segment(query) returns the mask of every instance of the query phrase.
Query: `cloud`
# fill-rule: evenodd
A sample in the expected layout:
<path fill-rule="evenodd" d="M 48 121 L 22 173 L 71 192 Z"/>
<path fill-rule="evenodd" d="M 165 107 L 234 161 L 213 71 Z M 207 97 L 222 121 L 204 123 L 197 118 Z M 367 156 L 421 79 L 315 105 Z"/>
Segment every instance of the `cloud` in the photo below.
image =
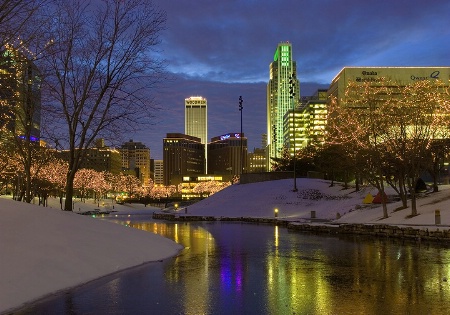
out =
<path fill-rule="evenodd" d="M 347 65 L 361 64 L 365 61 L 376 60 L 380 62 L 379 66 L 398 60 L 397 55 L 391 53 L 393 46 L 406 51 L 405 43 L 432 35 L 443 44 L 433 48 L 442 51 L 446 51 L 448 32 L 450 23 L 446 17 L 450 11 L 450 4 L 444 0 L 418 1 L 355 0 L 335 1 L 326 0 L 308 1 L 222 1 L 218 2 L 202 0 L 193 2 L 170 0 L 165 0 L 162 6 L 168 13 L 168 30 L 165 35 L 164 46 L 171 65 L 169 70 L 209 80 L 228 82 L 259 82 L 267 80 L 268 65 L 278 42 L 289 40 L 293 44 L 294 56 L 297 60 L 300 78 L 305 81 L 330 81 L 329 72 Z M 414 55 L 410 55 L 401 59 L 402 63 L 414 63 Z M 375 60 L 372 55 L 381 55 Z"/>
<path fill-rule="evenodd" d="M 276 47 L 281 41 L 290 41 L 293 46 L 293 54 L 297 64 L 297 72 L 300 79 L 302 96 L 311 95 L 319 88 L 326 88 L 337 73 L 345 66 L 449 66 L 448 53 L 450 46 L 450 2 L 446 0 L 343 0 L 339 1 L 331 0 L 292 1 L 284 0 L 244 0 L 222 1 L 200 0 L 193 1 L 173 0 L 159 0 L 159 6 L 167 12 L 167 30 L 161 34 L 163 56 L 168 62 L 167 69 L 176 80 L 167 82 L 154 95 L 162 110 L 155 113 L 155 121 L 144 133 L 136 135 L 152 148 L 158 158 L 162 158 L 162 138 L 169 132 L 184 132 L 184 98 L 200 94 L 208 99 L 209 138 L 226 133 L 240 130 L 240 117 L 238 109 L 238 99 L 241 94 L 244 99 L 243 126 L 244 132 L 249 139 L 249 149 L 260 146 L 261 134 L 266 132 L 266 85 L 269 79 L 269 65 Z"/>

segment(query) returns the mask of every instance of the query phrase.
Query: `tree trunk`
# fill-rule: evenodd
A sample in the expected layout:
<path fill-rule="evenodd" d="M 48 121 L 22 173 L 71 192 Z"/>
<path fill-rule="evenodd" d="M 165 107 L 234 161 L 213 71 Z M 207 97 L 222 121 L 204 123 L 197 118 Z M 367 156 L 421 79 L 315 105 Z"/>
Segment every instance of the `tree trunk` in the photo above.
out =
<path fill-rule="evenodd" d="M 74 188 L 73 183 L 75 175 L 75 173 L 72 169 L 71 171 L 69 171 L 67 175 L 66 188 L 66 198 L 64 208 L 65 211 L 72 211 L 72 205 Z"/>
<path fill-rule="evenodd" d="M 406 209 L 408 206 L 407 199 L 407 195 L 405 189 L 404 177 L 400 176 L 399 179 L 399 186 L 400 196 L 402 203 L 402 207 Z"/>
<path fill-rule="evenodd" d="M 411 195 L 411 214 L 412 216 L 416 216 L 417 214 L 417 208 L 416 199 L 416 195 L 414 190 L 412 190 Z"/>
<path fill-rule="evenodd" d="M 379 172 L 379 179 L 380 177 L 379 186 L 379 192 L 381 196 L 382 205 L 383 211 L 383 218 L 388 218 L 388 213 L 387 206 L 386 202 L 388 201 L 385 199 L 384 182 L 383 181 L 382 170 L 380 167 Z"/>

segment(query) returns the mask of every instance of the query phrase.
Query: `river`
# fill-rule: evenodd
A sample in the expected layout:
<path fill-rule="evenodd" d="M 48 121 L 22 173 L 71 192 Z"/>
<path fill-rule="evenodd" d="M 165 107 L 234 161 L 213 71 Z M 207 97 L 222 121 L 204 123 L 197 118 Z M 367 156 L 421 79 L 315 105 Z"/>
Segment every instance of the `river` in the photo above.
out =
<path fill-rule="evenodd" d="M 154 262 L 111 275 L 44 300 L 16 313 L 21 314 L 242 314 L 446 314 L 450 308 L 450 246 L 410 242 L 400 240 L 350 236 L 343 237 L 292 232 L 282 227 L 244 223 L 218 222 L 180 223 L 157 221 L 142 215 L 129 217 L 109 217 L 104 219 L 162 235 L 182 244 L 186 247 L 178 256 L 161 262 Z M 136 250 L 149 250 L 153 249 L 136 246 Z"/>

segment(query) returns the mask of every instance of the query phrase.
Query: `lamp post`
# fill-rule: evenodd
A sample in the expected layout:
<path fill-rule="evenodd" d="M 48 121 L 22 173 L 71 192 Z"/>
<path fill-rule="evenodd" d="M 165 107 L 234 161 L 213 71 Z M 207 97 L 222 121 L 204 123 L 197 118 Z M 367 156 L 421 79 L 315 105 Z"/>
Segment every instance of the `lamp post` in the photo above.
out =
<path fill-rule="evenodd" d="M 240 174 L 244 173 L 243 172 L 243 155 L 244 157 L 243 151 L 243 147 L 242 132 L 243 126 L 242 121 L 243 103 L 243 99 L 241 95 L 239 98 L 239 102 L 240 120 L 240 146 L 241 151 L 240 168 Z"/>
<path fill-rule="evenodd" d="M 295 112 L 295 83 L 293 74 L 292 73 L 289 80 L 290 90 L 290 97 L 292 104 L 292 108 L 293 136 L 293 173 L 294 183 L 293 192 L 297 192 L 298 191 L 296 183 L 296 143 Z"/>

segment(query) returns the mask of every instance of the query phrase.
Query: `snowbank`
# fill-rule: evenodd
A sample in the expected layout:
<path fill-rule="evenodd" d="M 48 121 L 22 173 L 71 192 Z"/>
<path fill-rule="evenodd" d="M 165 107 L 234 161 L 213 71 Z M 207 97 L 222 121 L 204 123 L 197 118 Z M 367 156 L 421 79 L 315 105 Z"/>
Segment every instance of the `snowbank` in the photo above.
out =
<path fill-rule="evenodd" d="M 366 224 L 370 223 L 408 225 L 416 226 L 421 225 L 431 228 L 438 228 L 435 224 L 435 210 L 440 210 L 441 222 L 441 227 L 449 226 L 450 222 L 450 185 L 440 186 L 440 191 L 418 199 L 418 215 L 410 218 L 411 208 L 395 211 L 402 204 L 398 202 L 388 203 L 388 210 L 389 218 L 383 219 L 381 204 L 364 204 L 363 201 L 368 194 L 375 196 L 378 191 L 372 187 L 362 187 L 359 191 L 355 191 L 354 186 L 344 190 L 342 184 L 338 183 L 330 188 L 330 181 L 315 179 L 298 178 L 297 183 L 297 192 L 293 192 L 293 179 L 280 180 L 240 185 L 232 185 L 206 199 L 188 207 L 188 215 L 224 217 L 250 217 L 273 218 L 275 209 L 278 209 L 278 218 L 293 221 L 306 221 L 311 219 L 311 212 L 314 211 L 316 219 L 331 220 L 336 223 L 361 223 Z M 395 195 L 391 189 L 387 189 L 387 195 Z"/>
<path fill-rule="evenodd" d="M 161 260 L 177 254 L 182 247 L 170 240 L 151 233 L 69 212 L 61 211 L 54 208 L 47 208 L 0 198 L 0 313 L 55 292 L 85 283 L 111 273 L 148 262 Z"/>

